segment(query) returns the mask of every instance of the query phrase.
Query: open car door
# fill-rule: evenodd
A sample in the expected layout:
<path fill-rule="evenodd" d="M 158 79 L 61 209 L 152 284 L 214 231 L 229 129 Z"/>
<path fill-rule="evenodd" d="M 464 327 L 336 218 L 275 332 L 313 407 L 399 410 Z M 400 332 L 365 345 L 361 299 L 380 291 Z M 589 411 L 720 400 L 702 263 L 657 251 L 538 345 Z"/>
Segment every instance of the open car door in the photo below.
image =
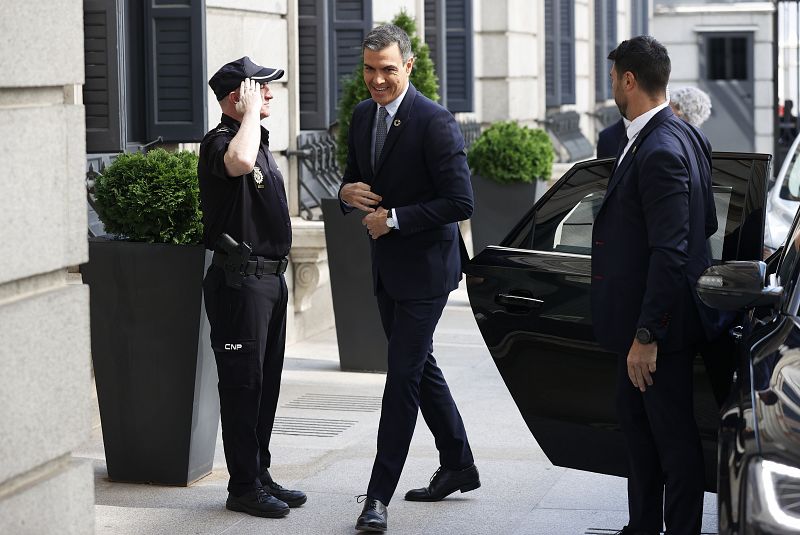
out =
<path fill-rule="evenodd" d="M 615 406 L 616 356 L 601 349 L 593 334 L 590 300 L 592 224 L 601 204 L 613 164 L 612 158 L 577 163 L 546 193 L 498 246 L 488 246 L 465 267 L 469 297 L 476 322 L 498 369 L 535 439 L 554 465 L 620 476 L 627 475 L 626 449 L 617 420 Z M 712 178 L 719 228 L 710 241 L 714 263 L 729 260 L 760 260 L 762 255 L 766 196 L 770 155 L 738 153 L 714 153 Z M 707 489 L 716 490 L 716 464 L 719 409 L 704 362 L 698 355 L 694 365 L 694 390 L 695 412 L 705 453 Z"/>

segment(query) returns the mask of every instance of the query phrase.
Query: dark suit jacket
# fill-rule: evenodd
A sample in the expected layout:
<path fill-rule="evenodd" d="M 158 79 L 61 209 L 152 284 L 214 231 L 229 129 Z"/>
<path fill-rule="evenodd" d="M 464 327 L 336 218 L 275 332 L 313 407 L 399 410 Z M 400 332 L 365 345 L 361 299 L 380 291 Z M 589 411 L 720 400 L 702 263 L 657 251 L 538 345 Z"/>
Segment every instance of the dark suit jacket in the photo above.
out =
<path fill-rule="evenodd" d="M 619 145 L 625 133 L 625 127 L 622 117 L 619 120 L 601 131 L 598 135 L 597 148 L 597 158 L 605 158 L 616 157 Z"/>
<path fill-rule="evenodd" d="M 695 292 L 696 281 L 711 261 L 706 239 L 716 231 L 717 225 L 711 183 L 711 147 L 701 132 L 675 116 L 668 106 L 656 114 L 639 134 L 623 160 L 619 162 L 609 181 L 607 192 L 593 227 L 592 274 L 592 311 L 596 337 L 605 349 L 627 355 L 638 327 L 645 326 L 654 332 L 661 351 L 669 352 L 690 347 L 700 339 L 705 327 L 709 337 L 718 320 L 709 309 L 701 306 Z"/>
<path fill-rule="evenodd" d="M 408 90 L 395 116 L 374 173 L 371 164 L 372 129 L 378 105 L 371 99 L 359 103 L 354 110 L 349 131 L 348 159 L 342 183 L 361 181 L 371 185 L 372 191 L 382 196 L 381 206 L 387 209 L 394 208 L 400 227 L 375 240 L 371 239 L 373 280 L 375 292 L 380 283 L 393 300 L 424 299 L 449 293 L 457 287 L 461 276 L 460 236 L 457 222 L 470 218 L 473 208 L 473 195 L 462 135 L 453 115 L 446 109 L 417 92 L 412 84 Z"/>

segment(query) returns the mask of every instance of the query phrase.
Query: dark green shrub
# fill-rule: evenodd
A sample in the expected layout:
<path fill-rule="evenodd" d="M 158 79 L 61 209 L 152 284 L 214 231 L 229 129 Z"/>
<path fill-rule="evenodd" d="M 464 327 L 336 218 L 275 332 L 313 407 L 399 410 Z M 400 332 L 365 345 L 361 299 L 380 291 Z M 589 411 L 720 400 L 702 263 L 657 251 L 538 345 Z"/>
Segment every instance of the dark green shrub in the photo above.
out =
<path fill-rule="evenodd" d="M 160 148 L 150 151 L 146 154 L 136 153 L 122 154 L 97 178 L 95 186 L 96 208 L 107 232 L 135 241 L 158 243 L 193 244 L 200 243 L 202 236 L 202 228 L 197 171 L 198 158 L 194 153 L 186 151 L 172 153 Z"/>
<path fill-rule="evenodd" d="M 392 23 L 403 29 L 409 35 L 415 60 L 410 80 L 419 92 L 434 101 L 439 101 L 438 88 L 438 80 L 430 54 L 428 45 L 417 36 L 414 19 L 403 10 L 393 19 Z M 339 101 L 337 144 L 337 161 L 343 170 L 346 163 L 348 147 L 348 134 L 353 110 L 358 103 L 369 98 L 370 94 L 363 80 L 363 57 L 358 66 L 349 77 L 342 78 L 341 83 L 342 91 Z"/>
<path fill-rule="evenodd" d="M 522 182 L 532 182 L 537 179 L 546 180 L 550 178 L 553 162 L 555 156 L 551 140 L 543 129 L 532 129 L 518 124 L 512 121 L 494 123 L 473 142 L 468 153 L 468 163 L 473 173 L 501 183 Z"/>

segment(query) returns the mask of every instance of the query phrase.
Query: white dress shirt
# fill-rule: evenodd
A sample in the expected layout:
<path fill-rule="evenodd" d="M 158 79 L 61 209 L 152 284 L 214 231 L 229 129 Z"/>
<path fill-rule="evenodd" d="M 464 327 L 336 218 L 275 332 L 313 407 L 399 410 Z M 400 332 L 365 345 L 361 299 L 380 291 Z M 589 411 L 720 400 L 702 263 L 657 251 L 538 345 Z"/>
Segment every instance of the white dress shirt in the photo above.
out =
<path fill-rule="evenodd" d="M 653 116 L 670 104 L 668 100 L 640 115 L 630 122 L 626 129 L 626 133 L 628 141 L 619 159 L 619 163 L 621 163 L 638 135 L 644 128 Z"/>

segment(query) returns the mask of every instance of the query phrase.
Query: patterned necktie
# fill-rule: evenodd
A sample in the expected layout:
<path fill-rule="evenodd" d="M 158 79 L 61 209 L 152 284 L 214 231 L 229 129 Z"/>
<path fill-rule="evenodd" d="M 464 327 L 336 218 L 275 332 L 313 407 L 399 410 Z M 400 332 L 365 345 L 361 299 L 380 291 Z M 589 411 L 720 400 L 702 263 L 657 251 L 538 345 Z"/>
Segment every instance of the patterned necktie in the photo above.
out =
<path fill-rule="evenodd" d="M 377 123 L 376 127 L 375 146 L 373 164 L 373 170 L 377 165 L 388 133 L 387 129 L 386 120 L 388 113 L 385 107 L 380 107 L 378 111 Z"/>

